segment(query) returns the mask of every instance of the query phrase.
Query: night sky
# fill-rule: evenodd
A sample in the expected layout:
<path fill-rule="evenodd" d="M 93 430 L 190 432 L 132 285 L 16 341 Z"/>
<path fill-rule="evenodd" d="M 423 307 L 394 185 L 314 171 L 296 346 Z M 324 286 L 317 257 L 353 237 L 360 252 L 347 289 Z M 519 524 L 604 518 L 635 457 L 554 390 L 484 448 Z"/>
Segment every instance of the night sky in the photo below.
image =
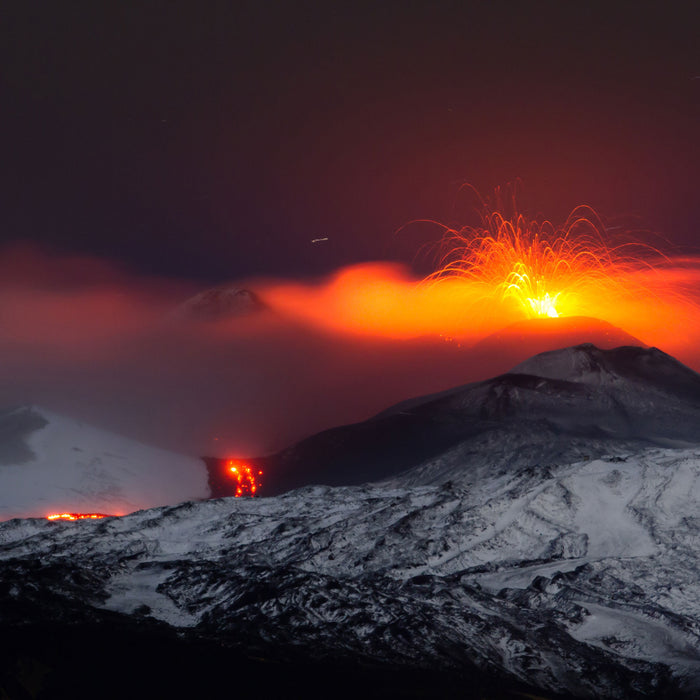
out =
<path fill-rule="evenodd" d="M 681 245 L 696 245 L 700 214 L 698 202 L 700 73 L 697 26 L 691 3 L 326 2 L 259 2 L 19 3 L 3 8 L 1 48 L 2 132 L 0 227 L 2 242 L 31 241 L 55 253 L 82 253 L 119 261 L 133 272 L 189 278 L 209 283 L 257 275 L 308 276 L 363 260 L 390 259 L 410 262 L 431 233 L 422 229 L 396 235 L 396 230 L 415 217 L 459 223 L 466 206 L 457 191 L 467 181 L 488 195 L 494 187 L 521 178 L 529 212 L 560 221 L 578 204 L 590 204 L 606 217 L 632 216 Z"/>

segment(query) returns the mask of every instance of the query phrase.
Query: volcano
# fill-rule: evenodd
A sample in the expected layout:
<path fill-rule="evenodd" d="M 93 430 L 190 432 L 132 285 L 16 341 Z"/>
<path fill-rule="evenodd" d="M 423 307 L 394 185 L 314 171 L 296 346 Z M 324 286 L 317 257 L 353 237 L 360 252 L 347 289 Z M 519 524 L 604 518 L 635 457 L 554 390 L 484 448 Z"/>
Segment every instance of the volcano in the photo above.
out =
<path fill-rule="evenodd" d="M 700 439 L 700 376 L 661 351 L 630 346 L 605 351 L 590 343 L 542 354 L 515 367 L 511 372 L 434 395 L 405 401 L 364 422 L 325 431 L 279 453 L 250 461 L 265 470 L 271 492 L 277 493 L 312 482 L 335 486 L 359 484 L 416 470 L 403 477 L 415 484 L 438 483 L 453 477 L 453 470 L 444 465 L 453 464 L 456 475 L 463 473 L 466 464 L 487 464 L 489 468 L 562 461 L 640 449 L 654 445 L 696 444 Z"/>
<path fill-rule="evenodd" d="M 517 322 L 486 337 L 473 347 L 493 348 L 495 345 L 520 343 L 527 341 L 539 346 L 539 341 L 556 344 L 551 349 L 564 348 L 586 342 L 603 349 L 609 349 L 626 345 L 645 346 L 640 341 L 625 331 L 603 320 L 585 316 L 567 316 L 554 318 L 544 317 L 528 319 Z"/>
<path fill-rule="evenodd" d="M 656 348 L 626 347 L 604 350 L 588 344 L 541 354 L 497 378 L 399 404 L 370 421 L 317 436 L 276 457 L 281 468 L 292 454 L 311 467 L 306 480 L 326 468 L 340 480 L 340 459 L 357 468 L 345 480 L 361 480 L 370 462 L 382 481 L 351 486 L 308 485 L 276 497 L 247 499 L 223 498 L 150 509 L 119 518 L 68 522 L 33 519 L 0 523 L 0 615 L 6 668 L 26 668 L 27 660 L 48 669 L 42 681 L 46 697 L 62 697 L 60 688 L 87 689 L 106 675 L 114 680 L 115 697 L 127 689 L 116 670 L 131 662 L 148 671 L 146 687 L 177 691 L 163 680 L 173 658 L 186 659 L 200 688 L 215 693 L 230 687 L 230 675 L 211 672 L 222 655 L 256 674 L 245 689 L 279 696 L 300 687 L 306 696 L 328 695 L 340 681 L 347 692 L 409 697 L 434 692 L 459 698 L 466 684 L 478 695 L 507 699 L 527 694 L 550 697 L 695 698 L 700 692 L 700 376 Z M 16 683 L 21 672 L 4 671 L 0 686 Z M 69 647 L 51 642 L 56 638 L 71 639 Z"/>
<path fill-rule="evenodd" d="M 645 347 L 645 343 L 619 328 L 601 319 L 583 316 L 567 316 L 554 318 L 533 318 L 517 322 L 485 337 L 471 348 L 472 361 L 477 364 L 484 363 L 490 368 L 500 372 L 505 372 L 518 363 L 539 353 L 573 346 L 585 343 L 590 343 L 601 349 L 610 349 L 623 346 L 636 346 Z"/>
<path fill-rule="evenodd" d="M 252 291 L 231 285 L 221 285 L 203 291 L 187 299 L 171 313 L 171 317 L 204 322 L 213 322 L 244 317 L 262 312 L 267 308 L 257 294 Z"/>

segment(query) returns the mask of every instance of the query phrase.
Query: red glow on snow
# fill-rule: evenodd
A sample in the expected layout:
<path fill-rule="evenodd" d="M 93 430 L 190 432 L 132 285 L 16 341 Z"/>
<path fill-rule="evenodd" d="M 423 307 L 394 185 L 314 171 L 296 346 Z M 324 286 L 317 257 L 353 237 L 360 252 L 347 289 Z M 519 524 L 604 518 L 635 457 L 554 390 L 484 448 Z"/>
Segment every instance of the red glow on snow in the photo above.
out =
<path fill-rule="evenodd" d="M 111 515 L 100 513 L 62 513 L 58 514 L 51 514 L 46 516 L 47 519 L 52 521 L 61 520 L 66 520 L 71 521 L 87 519 L 101 519 L 107 517 L 115 517 Z"/>
<path fill-rule="evenodd" d="M 226 466 L 226 470 L 231 477 L 236 480 L 236 484 L 235 497 L 250 496 L 254 496 L 262 484 L 259 478 L 263 475 L 263 471 L 243 462 L 236 460 L 229 460 Z"/>

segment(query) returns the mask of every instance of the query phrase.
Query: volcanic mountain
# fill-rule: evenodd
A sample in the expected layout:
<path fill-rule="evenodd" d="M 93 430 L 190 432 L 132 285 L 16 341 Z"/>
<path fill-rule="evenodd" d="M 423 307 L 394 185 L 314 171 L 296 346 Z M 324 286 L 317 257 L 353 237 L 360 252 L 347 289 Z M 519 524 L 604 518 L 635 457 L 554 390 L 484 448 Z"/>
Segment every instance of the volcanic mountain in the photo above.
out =
<path fill-rule="evenodd" d="M 497 368 L 494 374 L 504 372 L 523 360 L 543 352 L 589 343 L 601 349 L 611 349 L 623 346 L 634 346 L 645 347 L 645 344 L 625 331 L 601 319 L 583 316 L 545 317 L 528 319 L 514 323 L 485 337 L 470 348 L 470 360 L 478 366 L 484 365 L 490 368 Z"/>
<path fill-rule="evenodd" d="M 700 443 L 700 376 L 660 350 L 628 346 L 605 351 L 585 343 L 565 350 L 543 353 L 519 365 L 507 374 L 433 395 L 403 402 L 367 421 L 322 432 L 276 454 L 250 461 L 265 470 L 268 495 L 310 483 L 350 485 L 394 476 L 413 469 L 401 479 L 415 485 L 440 483 L 464 473 L 465 465 L 487 465 L 488 469 L 517 467 L 527 464 L 544 464 L 641 449 L 645 447 Z"/>
<path fill-rule="evenodd" d="M 201 321 L 215 321 L 246 316 L 260 312 L 267 308 L 257 295 L 249 290 L 230 285 L 221 285 L 203 291 L 185 301 L 172 313 L 172 317 Z"/>
<path fill-rule="evenodd" d="M 218 693 L 230 688 L 232 663 L 238 691 L 275 695 L 462 696 L 467 686 L 479 697 L 545 697 L 695 698 L 700 688 L 700 377 L 659 350 L 628 347 L 606 350 L 584 345 L 532 357 L 507 375 L 399 405 L 363 424 L 331 431 L 294 448 L 314 468 L 313 459 L 332 470 L 347 451 L 355 450 L 347 463 L 364 474 L 368 463 L 387 479 L 382 483 L 338 487 L 310 486 L 276 497 L 192 502 L 96 521 L 15 520 L 0 524 L 0 639 L 6 640 L 0 688 L 19 684 L 27 668 L 42 668 L 43 697 L 63 697 L 110 677 L 115 698 L 131 687 L 120 668 L 138 668 L 150 693 L 190 692 Z M 189 676 L 172 675 L 173 658 L 188 666 Z"/>

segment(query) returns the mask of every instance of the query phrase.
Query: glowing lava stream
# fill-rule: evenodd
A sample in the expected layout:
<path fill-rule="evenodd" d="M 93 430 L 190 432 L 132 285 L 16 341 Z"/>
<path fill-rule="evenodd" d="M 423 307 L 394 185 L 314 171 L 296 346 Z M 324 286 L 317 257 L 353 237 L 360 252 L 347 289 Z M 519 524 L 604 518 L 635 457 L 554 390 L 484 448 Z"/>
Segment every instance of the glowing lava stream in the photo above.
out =
<path fill-rule="evenodd" d="M 226 468 L 230 474 L 237 482 L 235 493 L 235 497 L 250 496 L 254 496 L 256 492 L 262 484 L 255 478 L 263 475 L 263 470 L 258 470 L 255 474 L 255 468 L 243 462 L 234 460 L 228 460 Z"/>
<path fill-rule="evenodd" d="M 116 516 L 100 513 L 62 513 L 58 514 L 51 514 L 46 516 L 47 519 L 52 521 L 59 520 L 64 520 L 71 521 L 87 519 L 101 519 L 107 517 L 114 517 Z"/>

